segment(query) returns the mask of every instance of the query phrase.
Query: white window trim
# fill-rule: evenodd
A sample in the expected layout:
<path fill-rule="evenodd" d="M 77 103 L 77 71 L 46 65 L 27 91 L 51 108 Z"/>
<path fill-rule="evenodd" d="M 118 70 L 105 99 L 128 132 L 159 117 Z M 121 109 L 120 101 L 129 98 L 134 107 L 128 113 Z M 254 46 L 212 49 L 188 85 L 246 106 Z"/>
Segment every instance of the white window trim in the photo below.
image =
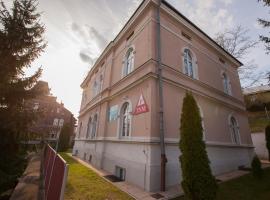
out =
<path fill-rule="evenodd" d="M 124 55 L 124 57 L 122 61 L 122 75 L 121 77 L 123 78 L 130 74 L 134 70 L 135 60 L 135 56 L 136 52 L 135 47 L 134 45 L 130 45 Z M 126 74 L 124 73 L 126 72 L 124 72 L 126 68 L 127 58 L 127 53 L 128 53 L 130 49 L 132 49 L 133 57 L 133 61 L 130 72 Z"/>
<path fill-rule="evenodd" d="M 92 116 L 89 116 L 87 125 L 86 136 L 87 139 L 91 137 L 92 125 L 92 119 L 93 121 Z"/>
<path fill-rule="evenodd" d="M 79 125 L 78 131 L 77 138 L 80 138 L 83 126 L 82 122 L 80 122 Z"/>
<path fill-rule="evenodd" d="M 196 54 L 188 47 L 183 47 L 181 52 L 182 60 L 182 73 L 191 78 L 199 80 L 199 78 L 198 67 Z M 186 74 L 185 65 L 184 58 L 185 60 L 184 56 L 185 52 L 184 52 L 186 49 L 190 51 L 192 59 L 192 60 L 193 76 L 195 77 L 192 77 Z"/>
<path fill-rule="evenodd" d="M 228 75 L 228 73 L 227 73 L 223 70 L 222 69 L 220 76 L 221 74 L 221 78 L 223 90 L 224 93 L 232 96 L 232 90 L 230 78 Z M 228 92 L 225 91 L 224 80 L 224 74 L 226 76 L 228 85 Z"/>
<path fill-rule="evenodd" d="M 228 118 L 228 123 L 231 139 L 231 143 L 236 145 L 240 145 L 242 144 L 241 140 L 240 129 L 238 121 L 234 114 L 233 113 L 229 115 Z M 233 140 L 233 134 L 232 129 L 231 118 L 234 118 L 236 122 L 237 126 L 237 135 L 239 143 L 235 143 Z"/>
<path fill-rule="evenodd" d="M 97 112 L 92 116 L 92 122 L 90 135 L 90 139 L 96 139 L 97 138 L 97 134 L 99 122 L 99 116 Z M 95 130 L 95 134 L 93 137 L 93 124 L 95 116 L 97 116 L 96 119 L 97 117 Z"/>
<path fill-rule="evenodd" d="M 132 116 L 133 118 L 132 113 L 132 104 L 130 100 L 127 100 L 123 101 L 119 107 L 118 112 L 118 119 L 117 132 L 117 136 L 119 139 L 124 138 L 122 139 L 131 138 L 132 134 Z M 121 114 L 123 106 L 125 103 L 129 103 L 130 120 L 130 129 L 129 136 L 122 136 L 122 121 Z"/>

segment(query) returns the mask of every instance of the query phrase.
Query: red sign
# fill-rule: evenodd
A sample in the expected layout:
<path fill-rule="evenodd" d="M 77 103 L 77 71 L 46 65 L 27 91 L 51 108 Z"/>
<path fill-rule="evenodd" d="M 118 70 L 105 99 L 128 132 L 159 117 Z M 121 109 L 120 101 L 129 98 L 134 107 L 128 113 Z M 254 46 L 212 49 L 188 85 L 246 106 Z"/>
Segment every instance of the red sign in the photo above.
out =
<path fill-rule="evenodd" d="M 142 94 L 141 94 L 138 102 L 135 108 L 135 110 L 133 114 L 134 115 L 136 115 L 150 111 L 149 110 L 147 104 L 146 105 L 145 100 Z"/>

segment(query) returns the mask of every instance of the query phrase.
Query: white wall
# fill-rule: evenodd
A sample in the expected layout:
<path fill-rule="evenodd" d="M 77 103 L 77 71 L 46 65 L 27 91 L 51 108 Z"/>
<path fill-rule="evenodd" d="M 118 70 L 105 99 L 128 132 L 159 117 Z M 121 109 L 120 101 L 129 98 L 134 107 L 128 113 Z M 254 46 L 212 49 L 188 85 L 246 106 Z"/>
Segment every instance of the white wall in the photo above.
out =
<path fill-rule="evenodd" d="M 253 143 L 255 147 L 255 151 L 258 156 L 260 159 L 264 159 L 268 160 L 268 152 L 266 146 L 265 137 L 265 133 L 261 132 L 259 133 L 252 133 L 251 135 Z"/>
<path fill-rule="evenodd" d="M 98 168 L 102 168 L 112 174 L 115 174 L 115 167 L 119 166 L 126 169 L 126 181 L 138 186 L 148 191 L 159 191 L 160 187 L 160 147 L 158 143 L 127 142 L 118 142 L 108 141 L 104 142 L 100 141 L 94 143 L 92 142 L 76 141 L 74 147 L 73 151 L 79 150 L 79 157 L 83 158 L 85 153 L 87 153 L 86 160 L 88 160 L 90 154 L 92 154 L 92 164 Z M 235 170 L 242 165 L 249 166 L 253 155 L 253 148 L 245 147 L 234 147 L 218 145 L 207 145 L 207 150 L 210 161 L 213 174 L 216 175 Z M 166 167 L 166 183 L 167 187 L 173 186 L 181 183 L 181 170 L 179 162 L 179 157 L 180 153 L 178 144 L 166 144 L 166 153 L 168 161 Z"/>

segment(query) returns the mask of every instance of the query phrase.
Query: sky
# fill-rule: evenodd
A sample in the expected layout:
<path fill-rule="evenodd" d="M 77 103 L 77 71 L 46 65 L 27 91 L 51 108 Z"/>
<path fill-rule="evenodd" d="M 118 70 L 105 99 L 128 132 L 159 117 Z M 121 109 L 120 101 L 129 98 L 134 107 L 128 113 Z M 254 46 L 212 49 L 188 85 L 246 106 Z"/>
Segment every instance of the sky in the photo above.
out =
<path fill-rule="evenodd" d="M 41 22 L 46 26 L 45 38 L 48 44 L 44 52 L 32 65 L 31 69 L 27 69 L 26 72 L 30 76 L 40 65 L 43 69 L 43 73 L 41 80 L 47 81 L 51 89 L 51 93 L 56 96 L 59 102 L 63 102 L 66 108 L 68 109 L 77 117 L 79 112 L 82 92 L 80 85 L 98 57 L 109 42 L 113 39 L 136 9 L 142 0 L 39 0 L 38 11 L 42 12 Z M 257 17 L 270 19 L 270 9 L 255 0 L 168 0 L 172 5 L 210 36 L 214 37 L 217 32 L 240 25 L 250 30 L 249 34 L 252 39 L 258 40 L 259 34 L 266 33 L 268 32 L 257 24 Z M 270 55 L 266 55 L 263 44 L 259 43 L 247 56 L 249 60 L 254 60 L 258 67 L 258 71 L 270 70 L 269 61 Z M 4 2 L 10 5 L 13 0 L 4 0 Z"/>

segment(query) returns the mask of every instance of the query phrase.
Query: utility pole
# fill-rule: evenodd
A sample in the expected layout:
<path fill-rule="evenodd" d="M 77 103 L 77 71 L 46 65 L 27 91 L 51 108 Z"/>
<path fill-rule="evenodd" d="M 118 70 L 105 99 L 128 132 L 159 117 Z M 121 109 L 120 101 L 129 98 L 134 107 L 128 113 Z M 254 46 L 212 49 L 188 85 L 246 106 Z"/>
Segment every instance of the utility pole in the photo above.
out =
<path fill-rule="evenodd" d="M 156 39 L 157 51 L 157 61 L 158 75 L 159 103 L 159 122 L 160 136 L 160 140 L 161 160 L 161 165 L 160 184 L 160 189 L 161 191 L 165 191 L 166 187 L 166 164 L 167 160 L 165 152 L 164 132 L 164 120 L 163 101 L 163 87 L 162 72 L 161 53 L 161 31 L 160 18 L 160 14 L 161 0 L 158 0 L 157 13 Z"/>

